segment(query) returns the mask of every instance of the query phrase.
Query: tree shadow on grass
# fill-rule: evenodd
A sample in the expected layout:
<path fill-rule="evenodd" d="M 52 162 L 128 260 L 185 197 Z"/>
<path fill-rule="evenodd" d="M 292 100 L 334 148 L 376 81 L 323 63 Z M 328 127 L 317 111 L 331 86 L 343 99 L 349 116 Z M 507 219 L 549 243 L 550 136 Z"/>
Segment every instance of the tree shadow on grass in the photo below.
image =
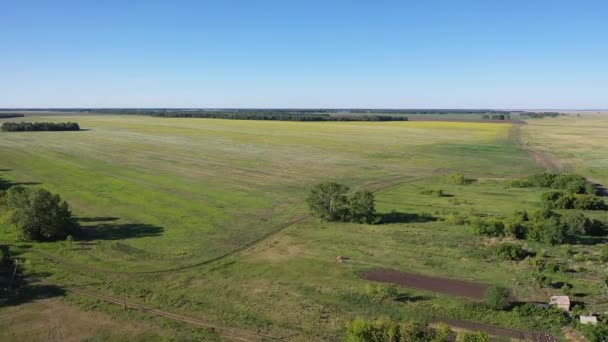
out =
<path fill-rule="evenodd" d="M 379 214 L 378 215 L 380 219 L 380 224 L 406 223 L 411 223 L 432 222 L 437 221 L 437 218 L 428 215 L 413 213 L 402 213 L 404 212 L 390 211 L 392 212 Z"/>
<path fill-rule="evenodd" d="M 579 236 L 577 239 L 577 243 L 583 245 L 593 245 L 604 244 L 608 243 L 608 238 L 604 237 L 590 236 Z"/>
<path fill-rule="evenodd" d="M 412 295 L 404 293 L 402 293 L 397 296 L 394 300 L 394 301 L 402 303 L 408 303 L 422 301 L 433 299 L 434 298 L 430 296 L 420 295 Z"/>
<path fill-rule="evenodd" d="M 132 238 L 138 238 L 159 236 L 163 234 L 164 229 L 161 227 L 145 224 L 105 224 L 101 224 L 93 225 L 82 228 L 82 233 L 79 238 L 86 241 L 95 240 L 118 240 Z"/>
<path fill-rule="evenodd" d="M 56 285 L 46 284 L 32 284 L 30 285 L 26 285 L 15 289 L 10 292 L 5 291 L 1 297 L 0 295 L 0 307 L 15 306 L 42 299 L 64 296 L 67 292 L 61 287 Z"/>
<path fill-rule="evenodd" d="M 75 219 L 80 222 L 110 222 L 115 221 L 119 219 L 118 217 L 76 217 Z"/>

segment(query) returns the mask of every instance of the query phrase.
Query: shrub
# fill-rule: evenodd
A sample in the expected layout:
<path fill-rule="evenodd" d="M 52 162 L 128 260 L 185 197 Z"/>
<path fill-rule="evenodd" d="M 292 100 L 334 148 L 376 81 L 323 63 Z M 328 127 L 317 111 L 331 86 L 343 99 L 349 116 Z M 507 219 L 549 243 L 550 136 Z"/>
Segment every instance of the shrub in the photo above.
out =
<path fill-rule="evenodd" d="M 457 342 L 489 342 L 489 338 L 487 334 L 482 332 L 463 332 L 459 333 L 456 339 Z"/>
<path fill-rule="evenodd" d="M 498 286 L 491 286 L 485 291 L 484 298 L 485 303 L 492 309 L 501 310 L 507 309 L 511 305 L 510 300 L 510 293 L 508 289 L 504 287 Z"/>
<path fill-rule="evenodd" d="M 568 316 L 564 311 L 560 309 L 555 307 L 551 307 L 547 308 L 539 307 L 529 303 L 524 304 L 516 307 L 513 311 L 519 316 L 527 319 L 531 319 L 541 321 L 545 324 L 551 326 L 563 326 L 567 324 L 569 320 Z"/>
<path fill-rule="evenodd" d="M 396 298 L 399 294 L 399 289 L 395 286 L 391 285 L 371 284 L 367 284 L 365 288 L 365 292 L 368 298 L 374 302 L 378 303 L 388 299 L 392 299 Z"/>
<path fill-rule="evenodd" d="M 477 235 L 481 235 L 493 237 L 497 237 L 504 236 L 505 232 L 505 227 L 502 221 L 494 218 L 484 218 L 476 217 L 471 221 L 471 225 L 474 231 Z"/>
<path fill-rule="evenodd" d="M 602 198 L 598 196 L 594 195 L 577 195 L 574 200 L 573 207 L 574 209 L 589 210 L 606 210 L 606 204 Z M 568 208 L 563 208 L 566 209 Z"/>
<path fill-rule="evenodd" d="M 524 239 L 527 234 L 527 223 L 529 219 L 527 212 L 523 211 L 519 211 L 514 213 L 513 217 L 505 221 L 505 235 L 507 235 L 519 239 Z"/>
<path fill-rule="evenodd" d="M 444 323 L 440 323 L 437 328 L 433 337 L 430 341 L 433 342 L 447 342 L 452 341 L 452 337 L 454 333 L 451 329 L 450 326 Z"/>
<path fill-rule="evenodd" d="M 458 185 L 464 185 L 468 182 L 467 181 L 463 174 L 457 173 L 450 175 L 449 179 L 450 179 L 451 182 Z"/>
<path fill-rule="evenodd" d="M 402 342 L 429 341 L 433 336 L 431 330 L 424 324 L 412 321 L 407 321 L 400 324 L 387 318 L 382 318 L 372 321 L 359 318 L 348 323 L 346 327 L 345 342 Z"/>
<path fill-rule="evenodd" d="M 71 214 L 68 204 L 64 201 L 62 201 L 59 195 L 54 195 L 46 190 L 42 189 L 29 189 L 17 186 L 8 190 L 6 199 L 8 207 L 10 211 L 10 221 L 17 229 L 20 238 L 28 240 L 48 240 L 65 239 L 67 235 L 72 234 L 77 230 L 77 225 Z"/>
<path fill-rule="evenodd" d="M 498 257 L 504 260 L 510 260 L 515 261 L 522 260 L 530 254 L 519 244 L 504 243 L 494 246 L 494 254 Z"/>
<path fill-rule="evenodd" d="M 591 221 L 581 212 L 577 210 L 578 211 L 569 211 L 563 214 L 560 219 L 561 221 L 566 227 L 569 235 L 573 236 L 586 234 L 588 229 L 591 225 Z"/>
<path fill-rule="evenodd" d="M 451 224 L 458 225 L 463 225 L 466 223 L 466 219 L 460 215 L 454 213 L 450 213 L 445 219 L 445 221 Z"/>
<path fill-rule="evenodd" d="M 551 286 L 552 282 L 552 278 L 549 277 L 540 273 L 534 273 L 533 276 L 534 281 L 538 287 L 547 287 Z"/>

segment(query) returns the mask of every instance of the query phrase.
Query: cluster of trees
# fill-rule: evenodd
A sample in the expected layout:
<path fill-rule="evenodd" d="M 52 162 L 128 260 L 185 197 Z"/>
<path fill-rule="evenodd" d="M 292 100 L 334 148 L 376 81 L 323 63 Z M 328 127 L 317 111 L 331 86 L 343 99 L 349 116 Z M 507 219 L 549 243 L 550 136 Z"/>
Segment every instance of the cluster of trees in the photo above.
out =
<path fill-rule="evenodd" d="M 556 189 L 543 194 L 542 197 L 543 202 L 548 209 L 570 209 L 593 210 L 606 210 L 607 206 L 603 199 L 597 195 L 597 187 L 580 175 L 574 174 L 539 173 L 531 176 L 525 179 L 512 182 L 512 186 L 517 187 L 536 187 Z"/>
<path fill-rule="evenodd" d="M 592 210 L 606 210 L 607 206 L 603 199 L 596 195 L 580 194 L 576 194 L 563 191 L 551 191 L 543 194 L 542 197 L 543 202 L 546 208 L 551 209 L 569 209 Z"/>
<path fill-rule="evenodd" d="M 67 202 L 63 201 L 59 195 L 53 194 L 44 189 L 38 188 L 33 189 L 17 186 L 13 186 L 0 198 L 1 204 L 9 211 L 9 221 L 15 228 L 20 239 L 27 240 L 47 241 L 54 240 L 63 239 L 76 233 L 78 229 L 78 224 L 73 218 Z"/>
<path fill-rule="evenodd" d="M 51 122 L 6 122 L 2 124 L 0 131 L 12 132 L 35 131 L 77 131 L 81 129 L 77 123 L 67 122 L 55 123 Z"/>
<path fill-rule="evenodd" d="M 529 214 L 525 211 L 516 212 L 512 217 L 507 219 L 475 217 L 471 222 L 471 226 L 476 234 L 494 237 L 498 237 L 509 236 L 518 239 L 526 239 L 554 245 L 568 243 L 576 243 L 578 237 L 583 235 L 592 236 L 600 236 L 606 233 L 606 225 L 604 222 L 586 217 L 581 211 L 569 211 L 563 214 L 560 214 L 552 210 L 544 209 Z"/>
<path fill-rule="evenodd" d="M 490 116 L 491 115 L 485 114 L 487 115 L 483 115 L 482 118 L 483 119 L 490 120 L 488 119 L 495 120 L 510 120 L 510 115 L 508 114 L 494 114 Z"/>
<path fill-rule="evenodd" d="M 311 212 L 314 216 L 326 221 L 354 222 L 359 223 L 366 223 L 370 224 L 378 222 L 375 207 L 375 199 L 373 193 L 363 190 L 349 194 L 349 187 L 345 185 L 332 182 L 326 182 L 318 184 L 312 188 L 311 192 L 307 199 L 308 204 Z"/>
<path fill-rule="evenodd" d="M 382 318 L 374 320 L 368 320 L 359 318 L 352 321 L 347 324 L 345 338 L 345 342 L 443 342 L 452 341 L 454 334 L 448 325 L 442 324 L 436 329 L 432 329 L 428 325 L 414 321 L 397 322 L 386 318 Z"/>
<path fill-rule="evenodd" d="M 529 187 L 550 188 L 560 190 L 564 190 L 576 194 L 584 194 L 595 195 L 597 194 L 597 190 L 594 184 L 586 180 L 586 178 L 577 174 L 571 174 L 565 173 L 561 174 L 551 173 L 538 173 L 524 179 L 516 180 L 510 184 L 514 187 L 524 188 Z"/>

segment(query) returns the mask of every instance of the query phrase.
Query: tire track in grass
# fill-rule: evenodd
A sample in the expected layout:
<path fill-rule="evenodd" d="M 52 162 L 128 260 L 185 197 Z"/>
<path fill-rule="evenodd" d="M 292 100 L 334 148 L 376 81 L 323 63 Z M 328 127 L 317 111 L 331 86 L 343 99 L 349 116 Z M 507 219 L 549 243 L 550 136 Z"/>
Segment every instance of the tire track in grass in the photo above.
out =
<path fill-rule="evenodd" d="M 148 307 L 132 302 L 92 291 L 79 288 L 63 286 L 59 284 L 51 283 L 45 281 L 45 283 L 56 285 L 74 293 L 91 298 L 137 310 L 153 315 L 158 316 L 185 323 L 220 331 L 227 337 L 240 341 L 280 340 L 285 338 L 260 333 L 249 330 L 228 327 L 223 325 L 200 319 L 181 315 L 158 309 Z"/>

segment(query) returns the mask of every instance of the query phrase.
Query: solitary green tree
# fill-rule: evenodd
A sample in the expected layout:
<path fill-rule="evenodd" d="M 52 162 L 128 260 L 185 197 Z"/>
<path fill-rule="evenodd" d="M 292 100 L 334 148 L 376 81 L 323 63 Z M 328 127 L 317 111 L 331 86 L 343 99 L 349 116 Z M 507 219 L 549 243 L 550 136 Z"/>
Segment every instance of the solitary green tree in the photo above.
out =
<path fill-rule="evenodd" d="M 10 211 L 10 221 L 17 228 L 20 238 L 27 240 L 48 240 L 65 239 L 68 234 L 72 234 L 75 230 L 77 226 L 75 221 L 72 216 L 67 203 L 61 200 L 60 195 L 55 195 L 44 189 L 30 189 L 22 187 L 13 187 L 7 193 L 6 202 Z"/>
<path fill-rule="evenodd" d="M 326 182 L 315 185 L 306 201 L 313 215 L 327 221 L 347 221 L 349 213 L 349 201 L 347 195 L 349 188 L 344 185 L 332 182 Z"/>
<path fill-rule="evenodd" d="M 485 301 L 488 306 L 494 309 L 499 310 L 503 310 L 509 307 L 511 303 L 510 302 L 510 293 L 508 289 L 504 287 L 498 286 L 492 286 L 487 289 L 484 296 Z"/>
<path fill-rule="evenodd" d="M 352 221 L 360 223 L 366 223 L 370 224 L 374 222 L 376 217 L 375 204 L 375 200 L 374 196 L 372 192 L 365 190 L 361 190 L 363 191 L 358 191 L 353 194 L 350 199 L 350 216 Z"/>

